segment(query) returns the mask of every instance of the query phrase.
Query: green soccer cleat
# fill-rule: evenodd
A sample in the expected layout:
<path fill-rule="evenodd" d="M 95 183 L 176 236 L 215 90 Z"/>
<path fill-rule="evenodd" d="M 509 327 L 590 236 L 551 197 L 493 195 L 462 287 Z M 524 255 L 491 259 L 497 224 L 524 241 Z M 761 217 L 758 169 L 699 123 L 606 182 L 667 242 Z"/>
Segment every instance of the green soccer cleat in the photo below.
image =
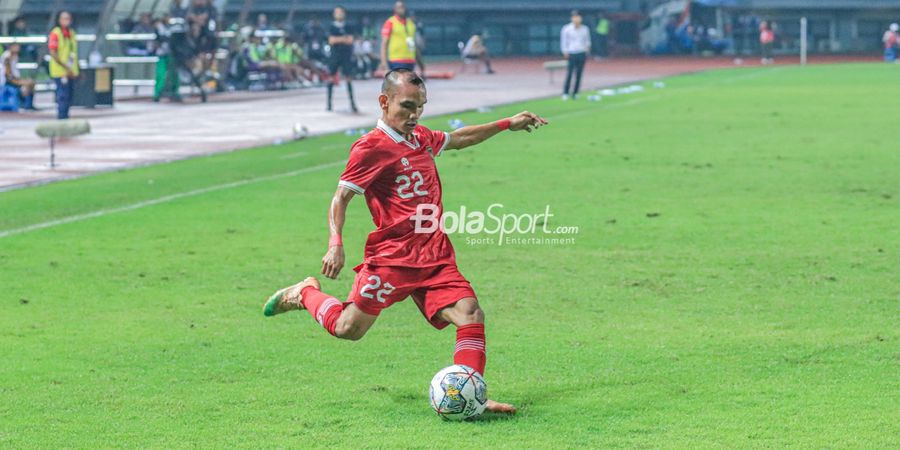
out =
<path fill-rule="evenodd" d="M 304 288 L 312 286 L 319 291 L 320 285 L 317 279 L 313 277 L 308 277 L 301 282 L 296 284 L 279 290 L 270 297 L 264 305 L 263 312 L 265 316 L 272 316 L 294 310 L 304 309 L 301 292 Z"/>

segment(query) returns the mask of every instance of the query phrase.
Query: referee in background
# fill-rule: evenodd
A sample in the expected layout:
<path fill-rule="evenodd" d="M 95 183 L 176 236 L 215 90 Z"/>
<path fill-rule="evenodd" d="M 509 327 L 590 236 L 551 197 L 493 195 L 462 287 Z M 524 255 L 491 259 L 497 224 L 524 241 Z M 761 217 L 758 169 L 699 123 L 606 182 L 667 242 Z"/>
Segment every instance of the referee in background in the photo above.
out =
<path fill-rule="evenodd" d="M 590 29 L 582 23 L 582 17 L 577 10 L 573 10 L 571 14 L 571 22 L 563 27 L 561 31 L 560 44 L 561 50 L 564 56 L 568 61 L 566 77 L 562 100 L 575 99 L 580 88 L 582 75 L 587 57 L 590 53 L 591 45 Z M 573 76 L 575 77 L 573 89 L 570 92 L 570 88 Z"/>
<path fill-rule="evenodd" d="M 328 65 L 330 77 L 327 87 L 327 111 L 332 111 L 332 100 L 334 87 L 338 80 L 337 74 L 339 69 L 345 79 L 352 112 L 357 113 L 358 109 L 354 100 L 352 82 L 354 64 L 352 59 L 354 38 L 349 25 L 346 21 L 346 10 L 341 6 L 336 6 L 333 12 L 334 22 L 330 25 L 328 40 L 330 47 L 330 57 Z"/>

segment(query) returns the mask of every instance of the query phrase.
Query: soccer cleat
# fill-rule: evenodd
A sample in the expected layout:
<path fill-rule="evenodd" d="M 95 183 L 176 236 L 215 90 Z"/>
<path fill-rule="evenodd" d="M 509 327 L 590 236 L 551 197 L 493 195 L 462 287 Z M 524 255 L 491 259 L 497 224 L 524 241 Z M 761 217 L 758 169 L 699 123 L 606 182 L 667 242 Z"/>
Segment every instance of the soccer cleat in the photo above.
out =
<path fill-rule="evenodd" d="M 279 290 L 270 297 L 264 305 L 263 312 L 265 316 L 272 316 L 294 310 L 304 309 L 301 292 L 305 287 L 312 287 L 318 290 L 320 289 L 320 285 L 317 279 L 313 277 L 308 277 L 301 282 L 296 284 Z"/>

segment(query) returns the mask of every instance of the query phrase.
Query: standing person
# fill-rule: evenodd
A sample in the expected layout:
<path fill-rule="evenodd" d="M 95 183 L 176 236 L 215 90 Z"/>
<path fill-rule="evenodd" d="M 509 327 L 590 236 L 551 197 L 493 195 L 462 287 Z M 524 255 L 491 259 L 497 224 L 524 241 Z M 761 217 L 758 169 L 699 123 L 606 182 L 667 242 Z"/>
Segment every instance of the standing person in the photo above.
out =
<path fill-rule="evenodd" d="M 759 26 L 760 32 L 759 38 L 762 57 L 760 62 L 764 65 L 773 64 L 774 60 L 772 57 L 772 51 L 775 38 L 775 34 L 773 24 L 768 21 L 762 21 Z"/>
<path fill-rule="evenodd" d="M 18 97 L 22 100 L 24 109 L 31 110 L 37 110 L 33 105 L 34 87 L 35 84 L 33 80 L 21 78 L 21 74 L 17 66 L 21 49 L 21 44 L 14 42 L 8 45 L 10 46 L 0 54 L 0 88 L 9 87 L 13 88 L 16 92 Z"/>
<path fill-rule="evenodd" d="M 419 58 L 415 40 L 416 26 L 414 22 L 406 17 L 406 4 L 402 1 L 396 1 L 393 8 L 393 15 L 385 21 L 381 31 L 382 39 L 380 54 L 381 61 L 379 69 L 383 71 L 387 70 L 406 69 L 411 71 L 415 69 L 416 62 Z"/>
<path fill-rule="evenodd" d="M 371 20 L 369 16 L 365 16 L 361 19 L 360 30 L 360 35 L 363 40 L 373 40 L 377 39 L 377 32 L 376 28 L 372 25 Z"/>
<path fill-rule="evenodd" d="M 20 15 L 14 19 L 9 35 L 13 37 L 23 37 L 28 36 L 32 33 L 29 33 L 26 19 Z M 26 44 L 21 46 L 20 57 L 21 61 L 28 61 L 33 62 L 38 60 L 38 47 L 34 44 Z"/>
<path fill-rule="evenodd" d="M 260 13 L 257 18 L 257 21 L 255 29 L 261 31 L 268 31 L 273 29 L 269 24 L 268 19 L 266 14 Z"/>
<path fill-rule="evenodd" d="M 308 58 L 312 60 L 321 62 L 325 61 L 324 44 L 327 39 L 327 35 L 318 18 L 314 18 L 309 21 L 305 27 L 303 33 L 303 37 L 307 47 L 305 52 Z"/>
<path fill-rule="evenodd" d="M 170 39 L 172 33 L 169 23 L 171 19 L 171 15 L 165 14 L 162 19 L 156 22 L 155 27 L 155 32 L 157 36 L 156 48 L 155 52 L 158 59 L 155 68 L 155 81 L 153 102 L 159 102 L 161 97 L 165 95 L 172 101 L 181 102 L 180 91 L 180 79 L 177 62 L 173 60 Z"/>
<path fill-rule="evenodd" d="M 214 59 L 214 54 L 218 46 L 216 33 L 218 25 L 216 21 L 218 13 L 211 0 L 194 0 L 187 12 L 186 18 L 190 24 L 192 47 L 194 48 L 195 56 L 199 56 L 200 71 L 206 76 L 210 78 L 216 78 L 210 73 Z"/>
<path fill-rule="evenodd" d="M 74 85 L 80 73 L 76 35 L 75 31 L 71 28 L 72 22 L 72 17 L 70 12 L 63 10 L 58 13 L 55 26 L 51 31 L 48 38 L 48 49 L 51 58 L 49 64 L 49 73 L 56 86 L 56 100 L 58 108 L 58 119 L 68 119 L 74 90 Z"/>
<path fill-rule="evenodd" d="M 595 31 L 596 40 L 595 53 L 598 58 L 604 58 L 608 56 L 608 37 L 610 29 L 610 22 L 604 14 L 599 14 Z"/>
<path fill-rule="evenodd" d="M 884 60 L 889 63 L 896 62 L 897 56 L 896 52 L 898 46 L 898 42 L 900 42 L 900 36 L 898 36 L 898 30 L 900 30 L 900 26 L 896 23 L 892 23 L 887 31 L 883 34 L 883 42 L 885 46 L 884 55 Z"/>
<path fill-rule="evenodd" d="M 329 30 L 328 42 L 331 47 L 331 53 L 329 61 L 329 81 L 327 87 L 327 100 L 326 111 L 332 111 L 332 104 L 333 90 L 338 80 L 338 70 L 344 76 L 351 108 L 354 113 L 358 112 L 353 95 L 352 79 L 353 75 L 353 45 L 354 39 L 352 31 L 346 21 L 346 11 L 342 6 L 334 7 L 333 16 L 334 20 Z"/>
<path fill-rule="evenodd" d="M 580 88 L 581 80 L 586 60 L 591 48 L 591 40 L 589 28 L 583 25 L 582 21 L 582 17 L 576 9 L 571 12 L 571 22 L 562 28 L 560 38 L 560 44 L 561 50 L 564 56 L 568 61 L 566 77 L 562 99 L 567 100 L 570 98 L 575 99 Z M 574 76 L 574 85 L 571 83 Z"/>
<path fill-rule="evenodd" d="M 427 98 L 424 80 L 414 72 L 403 68 L 386 73 L 378 100 L 383 113 L 376 128 L 356 141 L 351 148 L 347 166 L 340 178 L 329 209 L 329 249 L 323 258 L 322 274 L 335 280 L 345 263 L 342 235 L 348 204 L 355 195 L 364 195 L 377 228 L 368 236 L 363 263 L 354 269 L 358 272 L 347 303 L 322 292 L 317 278 L 309 277 L 272 295 L 263 308 L 264 315 L 271 316 L 295 310 L 306 309 L 328 333 L 340 339 L 360 340 L 374 323 L 381 311 L 410 296 L 433 327 L 442 329 L 451 324 L 456 325 L 456 347 L 454 363 L 468 366 L 483 374 L 486 365 L 484 314 L 470 284 L 458 270 L 449 237 L 438 227 L 420 227 L 419 218 L 424 210 L 433 211 L 432 224 L 442 215 L 441 185 L 434 159 L 446 151 L 474 146 L 504 131 L 532 130 L 547 123 L 543 118 L 526 111 L 496 122 L 460 128 L 451 133 L 430 130 L 419 124 Z M 495 412 L 514 413 L 514 406 L 489 400 L 485 409 Z"/>

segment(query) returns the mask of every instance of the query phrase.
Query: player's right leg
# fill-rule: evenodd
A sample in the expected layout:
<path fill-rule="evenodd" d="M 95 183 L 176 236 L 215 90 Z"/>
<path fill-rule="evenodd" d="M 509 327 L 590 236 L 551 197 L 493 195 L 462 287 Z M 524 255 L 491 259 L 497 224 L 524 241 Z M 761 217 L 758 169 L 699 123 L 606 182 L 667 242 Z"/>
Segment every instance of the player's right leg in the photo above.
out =
<path fill-rule="evenodd" d="M 264 315 L 271 316 L 295 310 L 306 309 L 319 324 L 327 331 L 334 336 L 342 339 L 355 340 L 361 339 L 374 323 L 378 316 L 364 312 L 351 302 L 340 302 L 337 298 L 321 292 L 319 282 L 313 277 L 309 277 L 301 282 L 278 291 L 270 297 L 263 307 Z"/>

